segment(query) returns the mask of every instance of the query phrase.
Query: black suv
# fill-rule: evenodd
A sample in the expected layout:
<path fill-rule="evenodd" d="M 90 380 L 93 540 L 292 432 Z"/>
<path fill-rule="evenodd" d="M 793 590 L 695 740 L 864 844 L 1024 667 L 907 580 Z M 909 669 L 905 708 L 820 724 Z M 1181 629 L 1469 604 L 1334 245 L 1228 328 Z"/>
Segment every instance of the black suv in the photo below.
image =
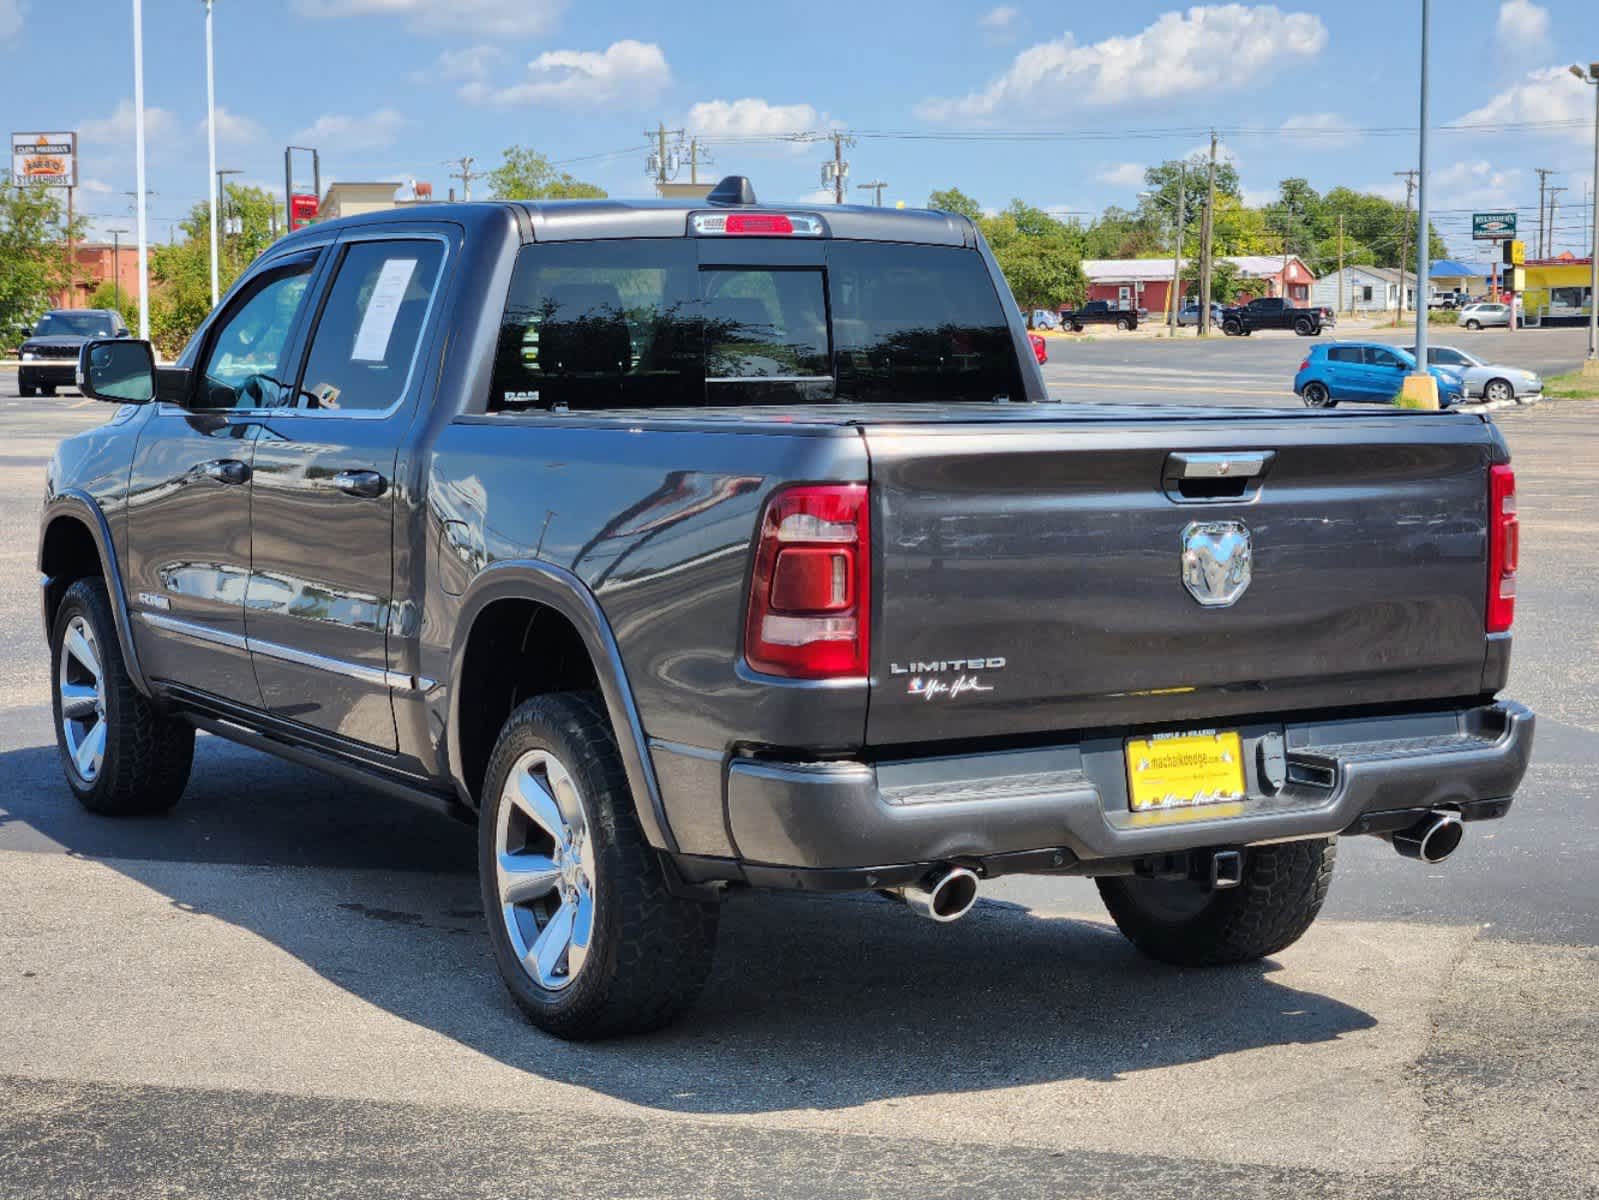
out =
<path fill-rule="evenodd" d="M 107 309 L 62 309 L 45 312 L 33 326 L 19 349 L 21 363 L 18 375 L 18 393 L 26 398 L 41 393 L 54 396 L 57 386 L 73 386 L 79 353 L 85 343 L 94 339 L 130 337 L 129 332 L 119 312 Z"/>

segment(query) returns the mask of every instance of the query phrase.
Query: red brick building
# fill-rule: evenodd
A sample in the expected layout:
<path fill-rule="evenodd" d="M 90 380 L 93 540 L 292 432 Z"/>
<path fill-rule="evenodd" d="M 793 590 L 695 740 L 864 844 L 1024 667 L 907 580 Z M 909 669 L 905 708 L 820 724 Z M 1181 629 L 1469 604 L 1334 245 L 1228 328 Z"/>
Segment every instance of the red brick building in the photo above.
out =
<path fill-rule="evenodd" d="M 119 278 L 124 295 L 136 297 L 138 289 L 137 254 L 136 243 L 122 239 L 114 254 L 113 243 L 81 242 L 75 246 L 73 284 L 52 294 L 49 305 L 55 308 L 85 308 L 91 306 L 91 299 L 100 286 L 112 280 L 114 269 Z"/>

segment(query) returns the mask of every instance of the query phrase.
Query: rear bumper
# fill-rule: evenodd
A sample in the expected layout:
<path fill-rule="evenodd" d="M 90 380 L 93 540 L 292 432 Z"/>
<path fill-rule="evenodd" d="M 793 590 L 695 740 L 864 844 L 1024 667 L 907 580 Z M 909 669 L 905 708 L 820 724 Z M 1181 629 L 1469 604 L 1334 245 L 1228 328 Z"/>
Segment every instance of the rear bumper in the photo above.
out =
<path fill-rule="evenodd" d="M 737 861 L 701 859 L 686 864 L 690 878 L 738 878 L 770 886 L 841 888 L 884 885 L 923 874 L 929 865 L 954 860 L 977 864 L 996 874 L 1012 870 L 1070 870 L 1082 873 L 1151 856 L 1351 833 L 1380 833 L 1412 823 L 1413 815 L 1435 807 L 1456 808 L 1470 820 L 1502 816 L 1528 765 L 1536 721 L 1530 710 L 1511 701 L 1472 708 L 1396 716 L 1241 725 L 1250 796 L 1238 804 L 1133 814 L 1127 806 L 1122 737 L 1093 738 L 1052 748 L 896 762 L 805 764 L 736 759 L 727 767 L 725 816 Z"/>

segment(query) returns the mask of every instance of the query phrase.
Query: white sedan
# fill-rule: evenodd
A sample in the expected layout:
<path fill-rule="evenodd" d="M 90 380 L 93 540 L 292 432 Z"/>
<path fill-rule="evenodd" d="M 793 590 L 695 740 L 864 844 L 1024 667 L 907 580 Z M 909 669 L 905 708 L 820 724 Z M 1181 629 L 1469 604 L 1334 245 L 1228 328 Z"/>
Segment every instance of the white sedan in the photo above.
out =
<path fill-rule="evenodd" d="M 1536 372 L 1486 362 L 1467 351 L 1447 346 L 1428 346 L 1429 364 L 1453 371 L 1462 378 L 1465 400 L 1478 399 L 1489 401 L 1507 401 L 1512 399 L 1525 402 L 1542 395 L 1543 381 Z"/>
<path fill-rule="evenodd" d="M 1488 327 L 1508 327 L 1510 318 L 1510 306 L 1503 303 L 1483 302 L 1468 305 L 1458 311 L 1457 324 L 1473 331 Z"/>

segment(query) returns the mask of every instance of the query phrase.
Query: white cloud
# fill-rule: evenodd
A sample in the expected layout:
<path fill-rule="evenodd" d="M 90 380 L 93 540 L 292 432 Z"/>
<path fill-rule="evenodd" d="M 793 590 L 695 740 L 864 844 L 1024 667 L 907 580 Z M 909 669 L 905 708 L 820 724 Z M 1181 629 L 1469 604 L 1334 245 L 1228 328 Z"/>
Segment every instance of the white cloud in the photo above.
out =
<path fill-rule="evenodd" d="M 1514 207 L 1524 179 L 1524 172 L 1518 168 L 1502 168 L 1486 160 L 1463 160 L 1430 173 L 1429 191 L 1432 207 L 1475 208 Z M 1402 187 L 1398 199 L 1403 200 Z"/>
<path fill-rule="evenodd" d="M 78 187 L 85 192 L 98 195 L 111 195 L 115 190 L 111 185 L 95 178 L 80 178 Z"/>
<path fill-rule="evenodd" d="M 1563 128 L 1546 130 L 1547 136 L 1568 137 L 1588 144 L 1592 137 L 1593 98 L 1588 85 L 1571 75 L 1566 67 L 1555 66 L 1532 71 L 1520 82 L 1498 93 L 1484 105 L 1462 116 L 1456 124 L 1468 125 L 1534 122 L 1570 122 Z"/>
<path fill-rule="evenodd" d="M 1277 187 L 1252 188 L 1247 186 L 1240 186 L 1240 198 L 1245 207 L 1258 208 L 1276 203 L 1279 199 L 1280 193 Z"/>
<path fill-rule="evenodd" d="M 414 82 L 482 80 L 487 77 L 493 68 L 506 59 L 508 53 L 502 48 L 487 43 L 463 48 L 443 50 L 429 66 L 412 73 L 411 77 Z"/>
<path fill-rule="evenodd" d="M 1330 111 L 1290 116 L 1284 120 L 1280 128 L 1290 142 L 1320 148 L 1338 148 L 1356 145 L 1361 139 L 1360 134 L 1342 117 Z"/>
<path fill-rule="evenodd" d="M 671 73 L 662 49 L 657 45 L 624 38 L 602 51 L 559 50 L 542 53 L 528 64 L 528 79 L 498 90 L 480 81 L 467 82 L 459 91 L 460 98 L 470 103 L 501 105 L 570 106 L 631 105 L 651 102 L 671 81 Z"/>
<path fill-rule="evenodd" d="M 263 127 L 253 119 L 233 113 L 225 107 L 219 106 L 216 111 L 218 143 L 226 147 L 236 147 L 248 145 L 259 141 L 264 135 Z M 196 124 L 195 129 L 199 135 L 205 136 L 207 127 L 206 119 L 202 117 Z"/>
<path fill-rule="evenodd" d="M 1119 187 L 1141 187 L 1145 181 L 1145 165 L 1137 163 L 1126 162 L 1106 166 L 1096 173 L 1096 180 Z"/>
<path fill-rule="evenodd" d="M 1009 39 L 1015 32 L 1021 14 L 1017 7 L 1010 5 L 1000 5 L 983 14 L 978 20 L 978 25 L 992 37 Z"/>
<path fill-rule="evenodd" d="M 566 6 L 566 0 L 515 0 L 514 4 L 499 0 L 296 0 L 296 8 L 304 15 L 315 18 L 338 18 L 384 16 L 405 19 L 409 28 L 416 32 L 457 34 L 464 30 L 486 36 L 527 36 L 545 33 L 554 28 Z"/>
<path fill-rule="evenodd" d="M 135 115 L 133 101 L 127 97 L 120 101 L 111 115 L 105 118 L 80 120 L 78 127 L 81 139 L 87 143 L 125 145 L 131 152 L 135 131 Z M 159 143 L 171 141 L 178 132 L 178 121 L 171 111 L 146 104 L 144 112 L 144 127 L 147 146 L 154 148 Z"/>
<path fill-rule="evenodd" d="M 819 130 L 826 122 L 810 104 L 774 105 L 761 98 L 746 97 L 734 101 L 716 100 L 699 102 L 691 107 L 684 123 L 689 133 L 714 142 L 718 140 L 773 139 L 773 144 L 791 152 L 804 153 L 810 151 L 809 143 L 800 141 L 777 142 L 783 135 Z M 751 148 L 743 147 L 739 153 L 746 153 Z"/>
<path fill-rule="evenodd" d="M 1499 9 L 1496 28 L 1499 41 L 1513 49 L 1530 50 L 1540 48 L 1547 39 L 1549 28 L 1549 14 L 1547 9 L 1529 0 L 1504 0 Z"/>
<path fill-rule="evenodd" d="M 382 108 L 365 115 L 323 114 L 309 126 L 290 135 L 294 143 L 316 147 L 322 151 L 333 150 L 352 151 L 378 148 L 391 144 L 410 122 L 393 108 Z"/>
<path fill-rule="evenodd" d="M 0 0 L 0 41 L 8 40 L 20 32 L 25 23 L 28 7 L 24 0 Z"/>
<path fill-rule="evenodd" d="M 917 106 L 917 115 L 931 121 L 980 124 L 1001 115 L 1013 120 L 1020 114 L 1057 111 L 1060 105 L 1110 107 L 1239 89 L 1272 73 L 1315 58 L 1327 42 L 1327 29 L 1319 17 L 1310 13 L 1285 13 L 1273 5 L 1224 4 L 1166 13 L 1138 33 L 1080 46 L 1070 33 L 1020 52 L 1008 70 L 983 89 L 961 97 L 927 100 Z"/>
<path fill-rule="evenodd" d="M 835 203 L 835 194 L 831 187 L 814 189 L 795 198 L 794 202 L 799 204 L 814 205 L 830 205 Z"/>

